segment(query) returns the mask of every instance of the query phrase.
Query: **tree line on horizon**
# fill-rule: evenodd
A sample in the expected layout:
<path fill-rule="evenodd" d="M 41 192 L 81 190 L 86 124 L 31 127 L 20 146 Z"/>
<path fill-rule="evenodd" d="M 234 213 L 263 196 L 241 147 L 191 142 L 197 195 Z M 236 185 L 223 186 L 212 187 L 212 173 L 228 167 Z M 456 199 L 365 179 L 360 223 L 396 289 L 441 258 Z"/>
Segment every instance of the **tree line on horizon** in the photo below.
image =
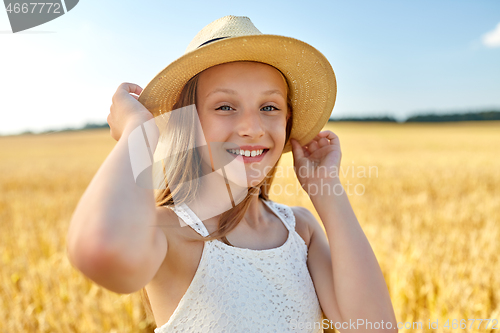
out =
<path fill-rule="evenodd" d="M 500 120 L 500 111 L 494 110 L 489 111 L 471 112 L 465 113 L 443 114 L 430 113 L 411 116 L 401 123 L 416 122 L 445 122 L 468 121 L 479 121 Z M 350 117 L 330 118 L 329 122 L 348 121 L 371 122 L 398 122 L 393 116 L 380 116 L 378 117 Z"/>
<path fill-rule="evenodd" d="M 462 113 L 440 114 L 432 113 L 422 114 L 411 116 L 406 119 L 402 123 L 418 122 L 422 123 L 443 122 L 466 121 L 500 120 L 500 111 L 494 110 L 488 110 L 490 111 L 485 111 Z M 366 121 L 389 122 L 397 123 L 398 121 L 393 116 L 381 116 L 379 117 L 349 117 L 331 118 L 328 120 L 334 122 L 341 121 Z"/>

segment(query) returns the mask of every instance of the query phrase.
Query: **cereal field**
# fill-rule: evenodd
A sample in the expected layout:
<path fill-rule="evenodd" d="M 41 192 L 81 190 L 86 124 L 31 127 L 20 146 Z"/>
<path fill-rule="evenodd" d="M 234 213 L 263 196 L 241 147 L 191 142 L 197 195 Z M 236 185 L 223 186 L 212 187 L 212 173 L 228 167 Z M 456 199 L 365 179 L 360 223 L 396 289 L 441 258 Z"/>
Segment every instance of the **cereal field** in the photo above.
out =
<path fill-rule="evenodd" d="M 398 321 L 408 326 L 399 332 L 496 332 L 483 322 L 478 330 L 479 321 L 471 319 L 495 319 L 500 330 L 500 152 L 500 122 L 473 122 L 434 124 L 338 123 L 329 123 L 326 127 L 339 135 L 343 154 L 340 176 L 358 219 L 377 256 L 388 285 Z M 72 212 L 84 190 L 115 143 L 106 129 L 88 131 L 0 137 L 0 332 L 151 332 L 155 325 L 146 319 L 138 294 L 119 295 L 97 286 L 72 267 L 67 259 L 65 239 Z M 304 205 L 318 217 L 306 193 L 298 189 L 292 194 L 273 192 L 270 199 L 289 205 Z M 297 181 L 291 172 L 287 177 L 276 178 L 276 184 Z M 282 157 L 282 165 L 292 166 L 292 153 Z M 438 323 L 439 329 L 428 329 L 429 321 Z M 467 322 L 466 328 L 459 328 L 462 318 Z M 424 328 L 416 328 L 419 321 Z"/>

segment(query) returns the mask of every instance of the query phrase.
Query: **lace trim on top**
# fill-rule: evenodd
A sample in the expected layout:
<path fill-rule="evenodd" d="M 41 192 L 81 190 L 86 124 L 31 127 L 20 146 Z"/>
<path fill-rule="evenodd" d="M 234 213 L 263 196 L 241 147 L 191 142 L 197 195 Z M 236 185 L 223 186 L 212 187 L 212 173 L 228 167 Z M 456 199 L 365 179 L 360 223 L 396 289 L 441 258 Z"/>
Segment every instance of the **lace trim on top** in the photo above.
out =
<path fill-rule="evenodd" d="M 284 244 L 278 247 L 269 249 L 261 249 L 263 250 L 244 248 L 229 245 L 217 239 L 213 240 L 224 246 L 235 249 L 238 251 L 248 251 L 263 252 L 282 249 L 282 248 L 286 247 L 291 240 L 292 234 L 296 234 L 296 238 L 302 247 L 303 253 L 307 256 L 308 249 L 307 245 L 301 236 L 295 231 L 296 222 L 294 214 L 290 207 L 273 201 L 263 199 L 262 201 L 267 205 L 284 224 L 288 231 L 288 237 Z M 209 233 L 204 224 L 199 218 L 186 204 L 182 203 L 175 206 L 165 206 L 173 210 L 174 210 L 179 217 L 181 217 L 184 222 L 195 230 L 199 234 L 204 237 L 208 237 Z"/>
<path fill-rule="evenodd" d="M 208 237 L 209 233 L 204 224 L 186 204 L 183 203 L 170 208 L 180 217 L 181 217 L 183 221 L 191 227 L 197 232 L 204 237 Z"/>
<path fill-rule="evenodd" d="M 198 217 L 185 203 L 184 203 L 173 206 L 164 206 L 175 211 L 182 218 L 184 222 L 190 226 L 201 235 L 205 237 L 209 235 L 209 233 L 202 221 Z M 279 204 L 270 200 L 261 200 L 283 221 L 288 230 L 295 228 L 295 217 L 293 213 L 289 207 L 285 205 Z M 275 212 L 279 210 L 279 213 Z M 283 216 L 285 218 L 280 218 Z"/>

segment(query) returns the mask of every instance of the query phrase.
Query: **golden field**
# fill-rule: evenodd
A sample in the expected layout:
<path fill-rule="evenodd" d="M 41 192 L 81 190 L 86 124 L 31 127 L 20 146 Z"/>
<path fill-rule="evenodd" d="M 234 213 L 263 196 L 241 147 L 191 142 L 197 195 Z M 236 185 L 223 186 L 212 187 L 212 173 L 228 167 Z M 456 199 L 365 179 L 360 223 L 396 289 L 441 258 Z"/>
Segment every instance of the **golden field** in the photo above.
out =
<path fill-rule="evenodd" d="M 433 124 L 338 123 L 328 124 L 327 128 L 339 135 L 343 154 L 341 180 L 345 187 L 350 184 L 349 198 L 358 219 L 375 252 L 387 282 L 398 321 L 403 323 L 422 322 L 423 329 L 401 329 L 400 332 L 497 332 L 483 322 L 479 330 L 477 320 L 471 330 L 472 319 L 495 319 L 500 330 L 500 165 L 500 122 L 472 122 Z M 138 294 L 119 295 L 97 286 L 72 267 L 67 259 L 65 239 L 72 213 L 84 190 L 115 143 L 106 129 L 88 131 L 0 137 L 0 332 L 151 332 L 155 325 L 145 318 Z M 299 188 L 294 196 L 272 192 L 271 199 L 291 206 L 302 205 L 308 208 L 319 218 L 306 193 Z M 298 184 L 292 172 L 288 177 L 277 177 L 276 185 Z M 283 166 L 292 166 L 292 153 L 287 153 L 281 160 Z M 465 320 L 467 328 L 453 327 L 453 319 Z M 439 329 L 428 329 L 429 321 L 438 322 Z M 448 319 L 450 328 L 443 327 Z"/>

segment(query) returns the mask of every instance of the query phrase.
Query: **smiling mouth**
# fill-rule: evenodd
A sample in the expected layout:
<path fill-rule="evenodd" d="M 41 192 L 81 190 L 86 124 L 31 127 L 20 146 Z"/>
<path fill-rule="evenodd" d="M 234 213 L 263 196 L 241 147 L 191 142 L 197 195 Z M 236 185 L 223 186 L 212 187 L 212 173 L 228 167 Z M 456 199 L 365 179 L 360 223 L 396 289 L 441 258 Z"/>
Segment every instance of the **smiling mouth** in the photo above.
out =
<path fill-rule="evenodd" d="M 246 158 L 256 157 L 260 157 L 266 154 L 269 149 L 263 149 L 254 151 L 231 149 L 226 149 L 226 151 L 234 156 L 242 156 Z M 253 156 L 252 154 L 253 152 Z"/>

